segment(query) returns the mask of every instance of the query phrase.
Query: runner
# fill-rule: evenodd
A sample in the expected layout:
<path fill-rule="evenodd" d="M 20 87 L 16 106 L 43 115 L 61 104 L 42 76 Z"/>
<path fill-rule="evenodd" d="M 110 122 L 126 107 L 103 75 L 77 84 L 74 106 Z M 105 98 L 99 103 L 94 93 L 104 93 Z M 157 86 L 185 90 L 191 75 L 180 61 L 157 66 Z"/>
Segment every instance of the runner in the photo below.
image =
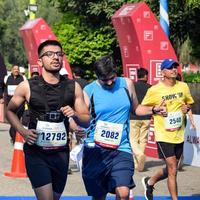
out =
<path fill-rule="evenodd" d="M 94 64 L 97 80 L 92 82 L 84 88 L 84 98 L 88 107 L 90 108 L 92 119 L 90 123 L 90 126 L 87 131 L 87 137 L 84 144 L 83 157 L 83 163 L 82 174 L 84 182 L 88 195 L 92 196 L 93 200 L 105 200 L 107 193 L 115 193 L 118 200 L 125 200 L 129 199 L 129 190 L 135 186 L 133 179 L 134 169 L 134 165 L 129 138 L 130 120 L 130 113 L 132 109 L 136 109 L 136 114 L 141 115 L 152 114 L 152 106 L 149 107 L 138 105 L 138 101 L 135 93 L 134 86 L 131 80 L 127 78 L 117 77 L 116 72 L 116 68 L 111 56 L 104 56 L 96 61 Z M 166 111 L 161 101 L 161 105 L 155 107 L 154 112 L 165 115 Z"/>
<path fill-rule="evenodd" d="M 42 75 L 34 77 L 27 81 L 22 82 L 17 88 L 8 106 L 7 116 L 12 125 L 23 137 L 25 141 L 24 148 L 26 167 L 27 173 L 35 193 L 38 200 L 58 200 L 63 192 L 66 183 L 69 161 L 69 142 L 68 138 L 69 126 L 69 119 L 73 118 L 76 123 L 84 127 L 88 125 L 90 117 L 89 113 L 84 101 L 81 87 L 72 80 L 67 79 L 58 73 L 62 66 L 64 53 L 61 44 L 54 40 L 47 40 L 38 46 L 38 65 L 43 68 L 42 71 Z M 25 102 L 27 100 L 30 111 L 30 118 L 29 129 L 27 130 L 23 127 L 16 115 L 15 112 L 18 107 Z"/>
<path fill-rule="evenodd" d="M 178 70 L 177 69 L 179 65 L 177 62 L 172 59 L 166 59 L 161 63 L 161 68 L 163 76 L 163 80 L 157 84 L 151 87 L 148 91 L 142 102 L 142 105 L 154 106 L 158 105 L 162 98 L 164 99 L 167 107 L 168 114 L 165 118 L 159 115 L 154 115 L 155 137 L 156 143 L 157 141 L 159 159 L 160 158 L 165 161 L 166 167 L 156 172 L 156 174 L 151 177 L 144 177 L 142 181 L 145 191 L 145 196 L 146 200 L 153 200 L 153 186 L 159 181 L 168 178 L 167 182 L 169 191 L 171 195 L 172 200 L 177 200 L 177 164 L 183 153 L 183 145 L 184 139 L 185 125 L 184 121 L 185 115 L 191 108 L 191 106 L 194 102 L 191 95 L 188 87 L 186 83 L 176 80 Z"/>

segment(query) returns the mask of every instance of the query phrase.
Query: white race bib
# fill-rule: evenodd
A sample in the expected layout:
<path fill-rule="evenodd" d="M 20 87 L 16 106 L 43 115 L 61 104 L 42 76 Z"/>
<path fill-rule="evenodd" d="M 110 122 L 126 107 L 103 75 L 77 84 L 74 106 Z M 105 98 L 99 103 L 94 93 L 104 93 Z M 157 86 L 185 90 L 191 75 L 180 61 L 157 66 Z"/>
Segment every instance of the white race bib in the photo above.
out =
<path fill-rule="evenodd" d="M 122 136 L 123 128 L 123 124 L 120 124 L 114 123 L 98 120 L 96 126 L 95 132 L 94 135 L 94 139 L 95 143 L 103 147 L 114 148 L 112 149 L 117 149 L 120 144 Z"/>
<path fill-rule="evenodd" d="M 8 95 L 13 96 L 16 89 L 17 85 L 8 85 L 7 88 Z"/>
<path fill-rule="evenodd" d="M 38 133 L 39 134 L 36 142 L 37 145 L 42 147 L 49 148 L 61 147 L 66 146 L 67 142 L 67 134 L 64 122 L 58 122 L 60 123 L 42 121 L 38 121 L 37 124 L 36 130 Z"/>
<path fill-rule="evenodd" d="M 183 121 L 183 116 L 182 112 L 178 111 L 180 112 L 169 112 L 167 117 L 165 117 L 165 129 L 168 131 L 174 131 L 180 129 L 182 125 Z"/>

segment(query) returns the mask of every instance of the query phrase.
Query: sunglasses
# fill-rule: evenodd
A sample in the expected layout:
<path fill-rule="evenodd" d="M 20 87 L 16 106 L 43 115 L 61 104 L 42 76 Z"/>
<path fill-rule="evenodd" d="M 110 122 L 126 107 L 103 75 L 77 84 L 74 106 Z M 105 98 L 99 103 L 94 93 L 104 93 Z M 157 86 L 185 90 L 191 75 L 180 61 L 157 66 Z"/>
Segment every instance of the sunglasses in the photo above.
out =
<path fill-rule="evenodd" d="M 168 68 L 166 69 L 168 70 L 177 69 L 179 67 L 177 65 L 173 65 Z"/>

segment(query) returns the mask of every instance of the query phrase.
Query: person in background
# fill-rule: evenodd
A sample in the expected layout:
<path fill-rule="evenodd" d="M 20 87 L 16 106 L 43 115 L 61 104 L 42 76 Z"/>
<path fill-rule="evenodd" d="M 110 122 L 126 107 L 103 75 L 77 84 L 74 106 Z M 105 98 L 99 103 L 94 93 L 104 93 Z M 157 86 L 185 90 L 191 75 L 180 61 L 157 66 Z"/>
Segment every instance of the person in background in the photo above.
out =
<path fill-rule="evenodd" d="M 131 115 L 130 128 L 130 140 L 132 148 L 134 155 L 134 159 L 135 169 L 139 171 L 140 172 L 144 170 L 145 160 L 145 149 L 148 139 L 148 134 L 151 116 L 152 115 L 138 116 L 135 112 Z M 141 103 L 147 91 L 151 86 L 151 85 L 147 83 L 148 79 L 148 70 L 144 68 L 141 68 L 137 69 L 137 75 L 138 81 L 134 83 L 136 95 L 138 99 L 138 102 Z"/>
<path fill-rule="evenodd" d="M 84 141 L 82 175 L 86 190 L 89 196 L 92 196 L 93 200 L 105 200 L 108 192 L 116 194 L 116 200 L 129 200 L 129 192 L 135 185 L 133 180 L 134 166 L 132 151 L 129 138 L 130 124 L 130 112 L 136 110 L 136 115 L 141 115 L 152 114 L 152 112 L 163 115 L 166 115 L 166 110 L 164 106 L 162 106 L 162 102 L 155 107 L 150 106 L 150 107 L 139 105 L 132 80 L 122 77 L 118 77 L 116 71 L 116 66 L 112 57 L 108 55 L 100 58 L 94 63 L 95 73 L 98 79 L 84 87 L 84 99 L 89 109 L 92 116 L 89 128 L 86 130 L 87 136 Z"/>
<path fill-rule="evenodd" d="M 38 46 L 38 64 L 42 69 L 42 74 L 23 82 L 18 86 L 14 95 L 8 104 L 7 115 L 8 119 L 12 125 L 21 135 L 24 139 L 24 150 L 26 169 L 30 182 L 38 200 L 59 200 L 66 184 L 69 161 L 69 141 L 68 137 L 69 129 L 69 122 L 71 118 L 79 125 L 86 127 L 89 125 L 90 115 L 83 98 L 83 92 L 80 86 L 74 80 L 67 79 L 59 74 L 61 67 L 62 69 L 64 52 L 60 43 L 55 40 L 46 40 Z M 28 129 L 25 129 L 14 112 L 27 101 L 30 112 L 30 121 Z"/>
<path fill-rule="evenodd" d="M 59 74 L 65 77 L 66 78 L 68 78 L 68 72 L 65 67 L 62 67 L 59 72 Z"/>
<path fill-rule="evenodd" d="M 81 67 L 77 66 L 75 66 L 72 68 L 74 80 L 77 82 L 78 82 L 82 89 L 88 84 L 88 81 L 82 77 L 84 77 L 84 71 Z"/>
<path fill-rule="evenodd" d="M 184 121 L 185 115 L 191 108 L 191 107 L 194 102 L 187 84 L 176 80 L 178 70 L 179 63 L 172 59 L 165 59 L 161 64 L 161 71 L 163 76 L 163 80 L 149 88 L 142 102 L 142 105 L 151 106 L 157 106 L 161 100 L 164 100 L 168 114 L 164 117 L 159 115 L 154 114 L 153 116 L 154 120 L 155 136 L 159 158 L 164 160 L 165 164 L 164 168 L 158 170 L 154 175 L 145 177 L 142 178 L 142 183 L 144 187 L 145 200 L 153 200 L 153 192 L 154 186 L 157 182 L 167 178 L 167 184 L 172 200 L 178 200 L 177 172 L 178 163 L 183 153 L 184 137 L 185 129 L 185 125 Z"/>
<path fill-rule="evenodd" d="M 34 71 L 31 73 L 31 77 L 34 77 L 39 76 L 39 72 L 38 71 Z"/>
<path fill-rule="evenodd" d="M 4 87 L 3 94 L 0 94 L 0 95 L 2 98 L 0 99 L 0 103 L 5 103 L 6 107 L 7 106 L 15 92 L 16 88 L 22 81 L 26 80 L 26 78 L 20 74 L 19 67 L 18 65 L 13 65 L 11 70 L 11 74 L 4 77 Z M 13 144 L 15 143 L 16 130 L 11 126 L 9 130 L 10 137 Z M 24 111 L 24 105 L 23 103 L 16 111 L 16 113 L 19 119 L 21 119 L 22 116 Z M 4 99 L 3 97 L 4 95 Z"/>

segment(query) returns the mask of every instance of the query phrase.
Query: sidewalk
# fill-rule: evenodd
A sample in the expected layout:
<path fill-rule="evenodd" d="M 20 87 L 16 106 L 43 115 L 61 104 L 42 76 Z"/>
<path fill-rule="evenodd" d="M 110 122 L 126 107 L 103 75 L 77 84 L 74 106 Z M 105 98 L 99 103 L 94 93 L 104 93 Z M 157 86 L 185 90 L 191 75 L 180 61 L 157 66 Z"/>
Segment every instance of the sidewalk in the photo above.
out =
<path fill-rule="evenodd" d="M 30 184 L 28 178 L 17 178 L 5 177 L 4 174 L 5 172 L 9 172 L 11 168 L 13 150 L 13 146 L 10 142 L 8 130 L 9 130 L 9 124 L 0 123 L 0 185 L 1 183 L 0 192 L 0 196 L 34 196 L 34 194 Z M 178 173 L 178 184 L 179 196 L 197 196 L 198 194 L 200 200 L 200 168 L 196 167 L 188 166 L 184 166 L 184 170 Z M 85 196 L 87 195 L 83 184 L 80 172 L 77 172 L 76 168 L 72 164 L 72 169 L 73 173 L 68 176 L 67 184 L 64 191 L 63 196 Z M 141 183 L 141 178 L 144 176 L 151 176 L 155 170 L 163 166 L 163 162 L 161 160 L 150 158 L 148 158 L 146 164 L 146 170 L 143 172 L 135 172 L 134 178 L 135 184 L 136 182 L 136 187 L 133 191 L 134 196 L 143 196 L 144 190 L 143 192 L 143 187 Z M 158 183 L 155 187 L 154 196 L 170 196 L 167 188 L 167 184 L 166 180 L 165 180 Z"/>

